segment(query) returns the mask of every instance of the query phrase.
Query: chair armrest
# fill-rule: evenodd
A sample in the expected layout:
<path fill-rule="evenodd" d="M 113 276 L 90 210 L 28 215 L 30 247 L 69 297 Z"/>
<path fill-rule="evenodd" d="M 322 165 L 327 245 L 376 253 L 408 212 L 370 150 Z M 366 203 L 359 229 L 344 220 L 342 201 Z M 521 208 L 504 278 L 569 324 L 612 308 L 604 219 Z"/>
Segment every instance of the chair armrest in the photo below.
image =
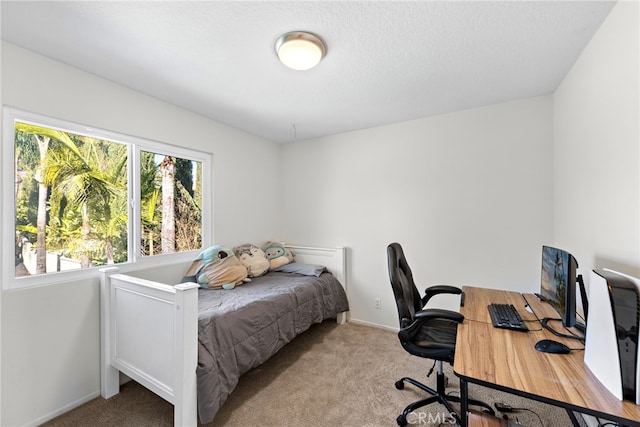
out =
<path fill-rule="evenodd" d="M 434 309 L 426 309 L 416 312 L 412 323 L 408 324 L 409 319 L 403 319 L 400 325 L 405 324 L 405 326 L 401 328 L 398 334 L 399 337 L 402 342 L 409 341 L 414 334 L 421 328 L 424 323 L 430 320 L 437 319 L 448 320 L 459 323 L 463 323 L 464 317 L 461 313 L 443 309 L 432 308 Z"/>
<path fill-rule="evenodd" d="M 446 285 L 436 285 L 428 287 L 425 291 L 425 295 L 421 300 L 423 308 L 431 298 L 436 295 L 445 293 L 446 294 L 457 294 L 457 295 L 461 294 L 462 290 L 454 286 Z"/>
<path fill-rule="evenodd" d="M 458 323 L 462 323 L 464 321 L 464 317 L 461 313 L 449 310 L 443 309 L 434 308 L 430 308 L 419 311 L 415 313 L 415 319 L 421 323 L 430 320 L 435 319 L 439 319 L 450 320 Z"/>

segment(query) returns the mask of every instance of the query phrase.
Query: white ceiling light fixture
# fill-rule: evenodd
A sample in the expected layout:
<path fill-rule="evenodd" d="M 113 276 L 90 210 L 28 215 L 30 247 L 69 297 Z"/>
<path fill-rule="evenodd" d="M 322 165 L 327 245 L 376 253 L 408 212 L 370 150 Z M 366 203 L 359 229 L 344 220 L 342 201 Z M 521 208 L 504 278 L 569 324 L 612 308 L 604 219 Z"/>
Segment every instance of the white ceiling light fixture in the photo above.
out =
<path fill-rule="evenodd" d="M 275 46 L 275 50 L 281 62 L 286 66 L 295 70 L 307 70 L 316 66 L 326 54 L 326 47 L 323 41 L 316 35 L 308 32 L 300 31 L 292 31 L 281 35 L 276 41 Z"/>

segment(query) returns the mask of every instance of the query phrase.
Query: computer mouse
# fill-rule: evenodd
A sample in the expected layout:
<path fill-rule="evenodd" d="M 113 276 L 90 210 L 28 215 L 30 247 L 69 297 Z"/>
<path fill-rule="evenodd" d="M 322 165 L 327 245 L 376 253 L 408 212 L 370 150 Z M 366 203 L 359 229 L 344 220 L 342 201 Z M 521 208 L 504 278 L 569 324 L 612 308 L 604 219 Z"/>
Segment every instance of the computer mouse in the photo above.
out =
<path fill-rule="evenodd" d="M 557 354 L 567 354 L 572 350 L 564 344 L 557 341 L 552 340 L 548 339 L 544 339 L 539 341 L 535 345 L 535 349 L 541 352 Z"/>

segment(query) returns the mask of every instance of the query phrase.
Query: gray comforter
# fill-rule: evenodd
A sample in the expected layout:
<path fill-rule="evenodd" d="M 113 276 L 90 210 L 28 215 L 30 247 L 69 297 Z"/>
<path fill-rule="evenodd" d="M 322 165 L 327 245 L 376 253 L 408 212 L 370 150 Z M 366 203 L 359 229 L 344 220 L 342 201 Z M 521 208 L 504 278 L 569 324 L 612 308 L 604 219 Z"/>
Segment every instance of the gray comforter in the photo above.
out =
<path fill-rule="evenodd" d="M 325 272 L 319 277 L 288 273 L 271 272 L 264 276 L 256 278 L 248 283 L 231 290 L 216 290 L 200 289 L 199 294 L 199 307 L 198 332 L 199 340 L 197 378 L 199 416 L 202 423 L 209 423 L 238 383 L 240 375 L 264 362 L 299 334 L 307 330 L 311 325 L 336 316 L 339 312 L 348 311 L 348 302 L 343 288 L 333 275 Z"/>

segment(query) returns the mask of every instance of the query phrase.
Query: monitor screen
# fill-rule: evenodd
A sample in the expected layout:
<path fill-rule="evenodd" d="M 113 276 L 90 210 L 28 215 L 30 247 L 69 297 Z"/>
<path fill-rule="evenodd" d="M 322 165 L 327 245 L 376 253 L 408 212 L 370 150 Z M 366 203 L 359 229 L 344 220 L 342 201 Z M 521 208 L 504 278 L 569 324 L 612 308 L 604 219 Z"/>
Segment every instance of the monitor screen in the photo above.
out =
<path fill-rule="evenodd" d="M 564 326 L 571 327 L 576 325 L 576 277 L 577 263 L 574 257 L 569 253 L 560 249 L 548 246 L 543 246 L 542 253 L 542 266 L 540 292 L 541 296 L 556 309 L 561 319 Z"/>

